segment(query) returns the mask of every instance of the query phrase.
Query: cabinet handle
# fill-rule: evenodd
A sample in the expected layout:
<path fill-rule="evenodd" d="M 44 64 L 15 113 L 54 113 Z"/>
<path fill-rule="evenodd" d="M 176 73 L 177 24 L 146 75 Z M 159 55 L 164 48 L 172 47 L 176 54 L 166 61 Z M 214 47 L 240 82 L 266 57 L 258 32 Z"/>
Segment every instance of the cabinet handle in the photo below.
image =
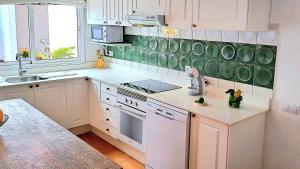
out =
<path fill-rule="evenodd" d="M 39 84 L 36 84 L 36 87 L 39 87 Z"/>
<path fill-rule="evenodd" d="M 104 21 L 104 25 L 105 24 L 108 22 Z"/>
<path fill-rule="evenodd" d="M 106 111 L 109 111 L 109 108 L 106 108 Z"/>
<path fill-rule="evenodd" d="M 194 113 L 192 113 L 192 117 L 196 117 L 196 114 Z"/>
<path fill-rule="evenodd" d="M 192 24 L 192 28 L 193 26 L 194 28 L 198 26 L 196 24 Z"/>
<path fill-rule="evenodd" d="M 110 98 L 106 98 L 107 101 L 110 101 Z"/>
<path fill-rule="evenodd" d="M 119 24 L 122 24 L 122 22 L 119 22 Z"/>
<path fill-rule="evenodd" d="M 132 13 L 136 13 L 136 11 L 132 11 Z"/>
<path fill-rule="evenodd" d="M 109 121 L 109 119 L 106 119 L 106 121 Z"/>
<path fill-rule="evenodd" d="M 90 78 L 85 78 L 86 81 L 90 80 L 88 79 Z"/>
<path fill-rule="evenodd" d="M 106 90 L 110 91 L 110 88 L 106 88 Z"/>
<path fill-rule="evenodd" d="M 169 24 L 165 24 L 165 26 L 169 26 Z"/>
<path fill-rule="evenodd" d="M 30 85 L 29 88 L 33 88 L 33 85 Z"/>
<path fill-rule="evenodd" d="M 109 131 L 108 127 L 106 130 L 107 131 Z"/>

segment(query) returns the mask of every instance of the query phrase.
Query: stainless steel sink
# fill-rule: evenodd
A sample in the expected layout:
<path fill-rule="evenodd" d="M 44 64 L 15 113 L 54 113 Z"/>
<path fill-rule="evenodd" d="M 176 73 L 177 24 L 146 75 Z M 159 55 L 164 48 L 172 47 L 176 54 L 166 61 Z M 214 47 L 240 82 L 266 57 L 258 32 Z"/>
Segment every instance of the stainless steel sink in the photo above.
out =
<path fill-rule="evenodd" d="M 8 78 L 7 77 L 6 82 L 11 83 L 15 83 L 30 82 L 44 80 L 48 79 L 49 78 L 45 78 L 40 76 L 17 76 L 19 77 L 14 77 Z"/>

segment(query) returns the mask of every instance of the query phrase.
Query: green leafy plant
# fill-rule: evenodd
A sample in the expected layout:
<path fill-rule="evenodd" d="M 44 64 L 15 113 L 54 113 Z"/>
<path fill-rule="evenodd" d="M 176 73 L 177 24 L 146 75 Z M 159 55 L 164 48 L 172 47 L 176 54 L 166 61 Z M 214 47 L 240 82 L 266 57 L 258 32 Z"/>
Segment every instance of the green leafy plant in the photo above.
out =
<path fill-rule="evenodd" d="M 66 47 L 60 48 L 51 52 L 51 55 L 53 59 L 57 59 L 70 58 L 74 57 L 75 54 L 74 51 L 76 47 L 74 46 L 70 46 L 72 47 Z"/>

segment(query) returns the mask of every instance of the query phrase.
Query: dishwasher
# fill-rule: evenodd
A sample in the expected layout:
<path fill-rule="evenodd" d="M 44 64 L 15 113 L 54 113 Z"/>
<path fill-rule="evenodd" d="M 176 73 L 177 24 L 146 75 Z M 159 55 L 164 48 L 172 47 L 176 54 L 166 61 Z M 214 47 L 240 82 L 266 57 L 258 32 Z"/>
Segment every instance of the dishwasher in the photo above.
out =
<path fill-rule="evenodd" d="M 188 169 L 189 136 L 190 122 L 190 113 L 186 111 L 177 108 L 157 101 L 156 100 L 148 99 L 147 104 L 147 117 L 145 121 L 145 143 L 146 165 L 146 169 Z"/>

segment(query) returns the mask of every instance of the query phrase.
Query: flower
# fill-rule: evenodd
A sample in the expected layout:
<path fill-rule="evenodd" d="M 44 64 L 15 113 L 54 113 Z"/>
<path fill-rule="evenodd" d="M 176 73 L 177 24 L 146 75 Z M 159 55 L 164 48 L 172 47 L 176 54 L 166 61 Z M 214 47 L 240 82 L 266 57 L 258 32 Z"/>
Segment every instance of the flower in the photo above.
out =
<path fill-rule="evenodd" d="M 26 48 L 20 48 L 19 51 L 23 58 L 25 58 L 29 57 L 29 50 Z"/>

